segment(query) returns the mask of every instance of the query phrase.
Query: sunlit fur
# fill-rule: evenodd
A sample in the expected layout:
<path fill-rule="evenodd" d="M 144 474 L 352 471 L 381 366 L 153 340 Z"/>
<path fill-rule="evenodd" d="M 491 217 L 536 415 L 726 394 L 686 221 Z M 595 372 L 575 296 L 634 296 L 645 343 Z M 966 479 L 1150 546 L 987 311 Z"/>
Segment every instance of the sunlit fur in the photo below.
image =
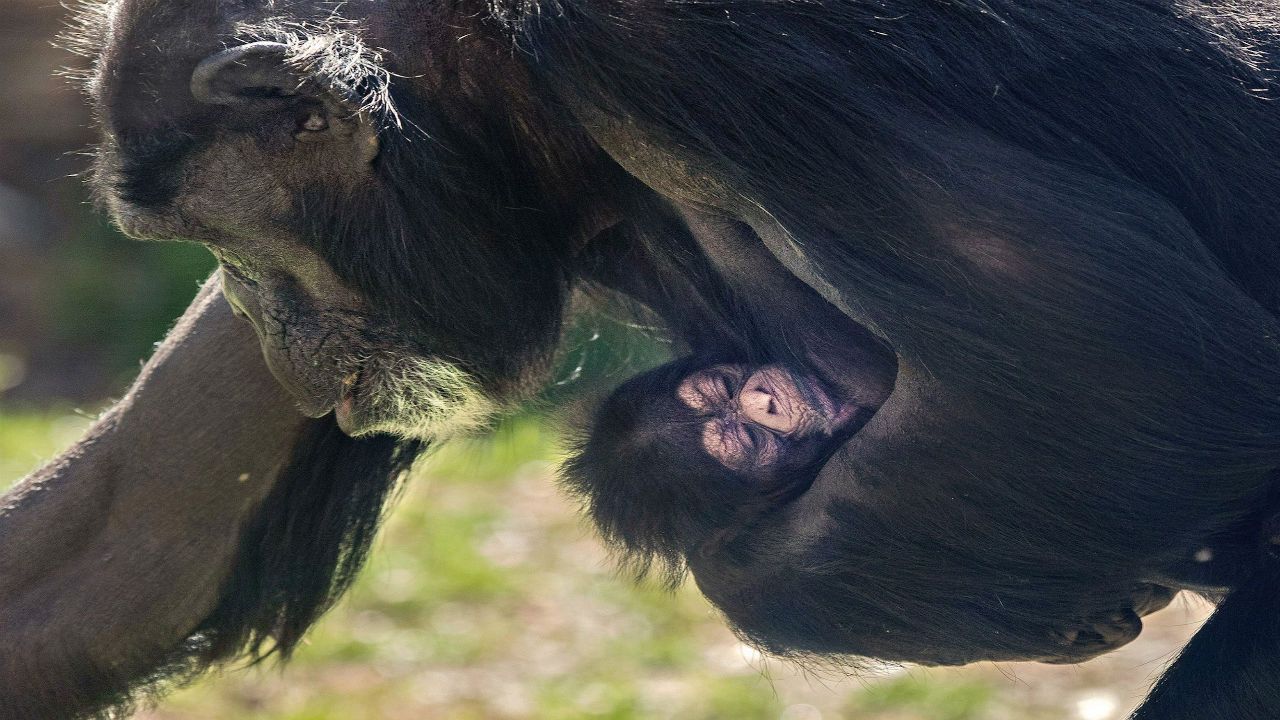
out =
<path fill-rule="evenodd" d="M 500 408 L 498 404 L 482 391 L 472 376 L 456 364 L 414 356 L 395 356 L 388 360 L 378 357 L 364 361 L 363 367 L 373 366 L 372 380 L 364 389 L 370 396 L 368 412 L 373 421 L 361 434 L 387 433 L 408 439 L 445 440 L 453 436 L 484 428 Z"/>
<path fill-rule="evenodd" d="M 287 45 L 289 61 L 304 77 L 312 78 L 336 94 L 354 111 L 366 114 L 382 124 L 395 128 L 401 127 L 401 118 L 395 106 L 391 91 L 391 75 L 384 65 L 382 53 L 369 47 L 362 38 L 359 26 L 335 13 L 319 21 L 308 21 L 279 17 L 257 22 L 240 24 L 236 27 L 238 39 L 244 42 L 271 41 Z"/>
<path fill-rule="evenodd" d="M 361 410 L 374 420 L 360 439 L 344 436 L 331 414 L 311 423 L 269 496 L 240 534 L 240 550 L 215 609 L 177 648 L 147 648 L 134 666 L 151 668 L 131 677 L 71 652 L 48 652 L 17 684 L 34 691 L 23 706 L 0 704 L 0 719 L 11 709 L 23 719 L 124 713 L 134 700 L 189 679 L 213 664 L 240 657 L 289 656 L 310 626 L 343 594 L 361 565 L 397 483 L 429 439 L 435 440 L 483 427 L 495 412 L 535 389 L 536 380 L 546 372 L 559 332 L 571 275 L 567 253 L 578 218 L 545 203 L 551 179 L 523 155 L 524 141 L 509 117 L 477 116 L 481 134 L 454 129 L 414 86 L 417 78 L 394 75 L 385 55 L 364 40 L 365 25 L 336 14 L 329 4 L 279 3 L 271 6 L 280 16 L 227 27 L 225 36 L 182 40 L 187 14 L 171 4 L 140 1 L 87 4 L 69 42 L 96 62 L 84 76 L 92 100 L 102 109 L 104 137 L 92 183 L 107 208 L 137 207 L 144 220 L 171 215 L 191 176 L 212 168 L 192 166 L 202 149 L 235 147 L 252 154 L 256 127 L 228 120 L 228 112 L 190 105 L 183 69 L 170 52 L 193 62 L 236 42 L 269 40 L 286 44 L 294 70 L 382 132 L 373 177 L 356 188 L 339 187 L 323 173 L 309 173 L 293 199 L 295 230 L 367 304 L 357 313 L 345 307 L 332 328 L 274 328 L 289 339 L 344 338 L 332 351 L 344 370 L 359 374 Z M 177 27 L 172 38 L 130 34 L 129 22 Z M 219 9 L 201 3 L 188 16 L 207 23 Z M 282 317 L 315 317 L 284 306 L 271 309 Z M 322 298 L 314 298 L 322 317 L 335 317 Z M 161 227 L 153 239 L 185 237 Z M 252 182 L 229 190 L 252 195 Z M 397 48 L 407 56 L 433 49 Z M 232 196 L 206 201 L 237 204 Z"/>

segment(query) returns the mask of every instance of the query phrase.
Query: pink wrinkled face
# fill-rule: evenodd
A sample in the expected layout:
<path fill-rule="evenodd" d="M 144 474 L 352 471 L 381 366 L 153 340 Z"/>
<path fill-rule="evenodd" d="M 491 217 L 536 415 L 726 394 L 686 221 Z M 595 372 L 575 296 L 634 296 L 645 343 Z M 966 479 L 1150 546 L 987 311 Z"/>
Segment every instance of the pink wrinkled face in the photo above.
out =
<path fill-rule="evenodd" d="M 677 389 L 677 396 L 686 406 L 706 416 L 701 432 L 702 448 L 728 468 L 737 469 L 774 465 L 783 458 L 786 442 L 818 436 L 829 436 L 854 415 L 858 406 L 835 401 L 816 378 L 794 375 L 778 364 L 752 368 L 743 365 L 721 364 L 695 372 L 683 380 Z"/>

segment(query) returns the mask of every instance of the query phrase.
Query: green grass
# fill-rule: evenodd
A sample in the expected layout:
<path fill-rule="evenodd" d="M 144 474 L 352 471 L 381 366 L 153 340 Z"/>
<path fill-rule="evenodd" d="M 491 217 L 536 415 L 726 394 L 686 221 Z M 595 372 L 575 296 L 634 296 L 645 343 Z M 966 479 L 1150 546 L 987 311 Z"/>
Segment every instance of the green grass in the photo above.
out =
<path fill-rule="evenodd" d="M 79 437 L 91 422 L 88 416 L 79 414 L 72 410 L 13 411 L 0 407 L 0 489 L 39 466 L 44 461 Z"/>
<path fill-rule="evenodd" d="M 170 696 L 160 708 L 141 715 L 148 720 L 586 720 L 722 720 L 1051 720 L 1075 718 L 1080 697 L 1116 697 L 1114 718 L 1141 695 L 1154 668 L 1148 660 L 1170 649 L 1161 645 L 1123 666 L 1094 664 L 1069 669 L 1019 665 L 848 678 L 805 674 L 777 661 L 766 661 L 732 637 L 715 611 L 689 586 L 674 595 L 616 577 L 605 553 L 553 485 L 561 438 L 534 417 L 511 420 L 490 436 L 451 443 L 419 466 L 378 542 L 368 567 L 346 600 L 322 621 L 289 666 L 226 671 Z M 81 433 L 89 420 L 68 410 L 15 412 L 0 410 L 0 488 L 36 466 Z"/>
<path fill-rule="evenodd" d="M 991 705 L 993 698 L 993 689 L 989 684 L 969 681 L 939 682 L 917 677 L 907 676 L 877 685 L 852 698 L 848 707 L 848 713 L 853 716 L 872 715 L 892 710 L 912 709 L 936 720 L 979 720 Z"/>

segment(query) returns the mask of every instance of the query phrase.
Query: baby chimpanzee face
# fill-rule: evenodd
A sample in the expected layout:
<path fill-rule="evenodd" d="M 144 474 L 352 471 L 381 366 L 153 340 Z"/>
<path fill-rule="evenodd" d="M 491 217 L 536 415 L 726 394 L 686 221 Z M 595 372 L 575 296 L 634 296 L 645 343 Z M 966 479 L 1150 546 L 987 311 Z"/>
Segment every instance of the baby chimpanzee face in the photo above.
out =
<path fill-rule="evenodd" d="M 625 381 L 595 410 L 589 432 L 567 460 L 562 474 L 568 489 L 584 498 L 591 516 L 605 538 L 639 559 L 640 566 L 658 560 L 669 570 L 679 571 L 690 554 L 704 556 L 753 525 L 756 519 L 779 510 L 806 491 L 832 453 L 874 413 L 823 364 L 745 362 L 728 352 L 712 356 L 688 356 L 655 368 Z"/>
<path fill-rule="evenodd" d="M 780 365 L 751 366 L 739 364 L 717 364 L 693 372 L 682 380 L 676 390 L 678 400 L 705 420 L 701 423 L 700 442 L 703 449 L 727 468 L 738 470 L 765 468 L 778 464 L 796 444 L 802 441 L 830 438 L 857 415 L 858 406 L 835 395 L 815 376 L 793 372 Z"/>
<path fill-rule="evenodd" d="M 864 385 L 845 379 L 861 377 L 861 366 L 827 359 L 809 351 L 784 358 L 755 361 L 729 350 L 681 358 L 639 374 L 615 389 L 594 412 L 588 431 L 567 459 L 561 475 L 567 488 L 581 498 L 603 538 L 628 555 L 633 568 L 660 567 L 674 583 L 694 559 L 707 563 L 737 538 L 750 537 L 764 520 L 786 509 L 808 491 L 831 456 L 875 415 L 879 405 L 868 403 Z"/>

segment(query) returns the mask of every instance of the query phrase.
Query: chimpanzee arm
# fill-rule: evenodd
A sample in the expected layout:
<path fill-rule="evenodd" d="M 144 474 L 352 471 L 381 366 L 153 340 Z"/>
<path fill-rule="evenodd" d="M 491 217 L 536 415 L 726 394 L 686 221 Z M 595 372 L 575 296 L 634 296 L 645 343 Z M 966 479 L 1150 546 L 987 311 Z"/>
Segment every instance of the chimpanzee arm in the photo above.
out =
<path fill-rule="evenodd" d="M 1153 688 L 1146 701 L 1130 720 L 1263 720 L 1275 717 L 1280 709 L 1280 567 L 1266 566 L 1226 598 Z"/>
<path fill-rule="evenodd" d="M 126 394 L 96 422 L 83 439 L 11 490 L 0 507 L 0 718 L 67 717 L 125 689 L 136 674 L 153 670 L 213 610 L 236 551 L 242 526 L 267 495 L 308 419 L 300 416 L 266 369 L 251 328 L 234 318 L 214 280 L 209 282 Z"/>
<path fill-rule="evenodd" d="M 243 653 L 287 652 L 347 585 L 363 559 L 389 489 L 416 451 L 383 436 L 357 442 L 340 433 L 332 418 L 305 419 L 268 372 L 251 328 L 233 317 L 214 276 L 123 398 L 100 418 L 81 441 L 21 483 L 0 501 L 0 720 L 69 718 L 128 703 L 136 693 L 162 689 L 158 683 L 184 680 L 217 661 Z"/>

